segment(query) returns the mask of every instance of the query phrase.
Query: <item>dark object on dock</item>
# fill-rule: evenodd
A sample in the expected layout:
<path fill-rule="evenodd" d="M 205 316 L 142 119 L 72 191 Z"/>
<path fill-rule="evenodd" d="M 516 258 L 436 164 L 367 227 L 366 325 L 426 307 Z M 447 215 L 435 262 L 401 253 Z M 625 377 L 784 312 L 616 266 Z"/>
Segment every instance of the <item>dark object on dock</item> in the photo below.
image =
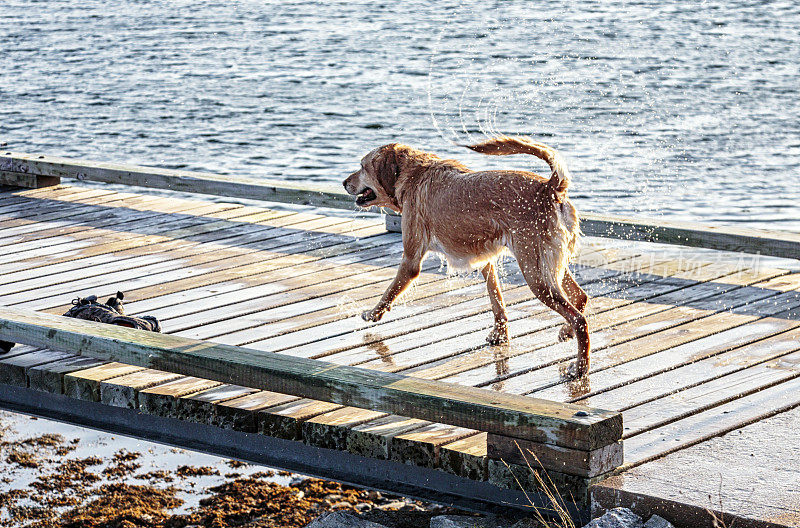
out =
<path fill-rule="evenodd" d="M 15 343 L 4 341 L 0 341 L 0 353 L 4 354 L 9 352 L 15 345 Z"/>
<path fill-rule="evenodd" d="M 116 295 L 110 298 L 104 303 L 99 303 L 95 295 L 84 298 L 78 298 L 72 301 L 73 307 L 66 312 L 64 316 L 110 324 L 131 328 L 157 332 L 161 332 L 161 327 L 157 318 L 153 316 L 146 316 L 138 317 L 125 315 L 122 301 L 124 297 L 123 293 L 118 291 Z"/>

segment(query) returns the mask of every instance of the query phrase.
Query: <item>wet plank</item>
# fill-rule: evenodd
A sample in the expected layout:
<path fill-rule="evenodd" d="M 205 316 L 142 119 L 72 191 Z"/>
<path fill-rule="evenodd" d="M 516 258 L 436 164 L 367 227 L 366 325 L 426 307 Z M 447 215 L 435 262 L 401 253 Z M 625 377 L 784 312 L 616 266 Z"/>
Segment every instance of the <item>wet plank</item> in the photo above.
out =
<path fill-rule="evenodd" d="M 765 338 L 760 335 L 758 324 L 745 326 L 748 331 L 753 331 L 752 339 L 747 339 L 747 344 L 735 346 L 726 352 L 702 351 L 691 356 L 682 366 L 656 374 L 608 391 L 590 394 L 582 399 L 589 405 L 626 411 L 637 406 L 663 398 L 681 390 L 785 355 L 800 349 L 800 335 L 795 324 L 794 329 Z M 714 340 L 714 336 L 705 339 Z"/>
<path fill-rule="evenodd" d="M 703 441 L 743 427 L 794 408 L 800 405 L 800 376 L 790 380 L 707 410 L 659 428 L 628 438 L 625 442 L 626 447 L 625 464 L 636 465 L 697 444 Z"/>

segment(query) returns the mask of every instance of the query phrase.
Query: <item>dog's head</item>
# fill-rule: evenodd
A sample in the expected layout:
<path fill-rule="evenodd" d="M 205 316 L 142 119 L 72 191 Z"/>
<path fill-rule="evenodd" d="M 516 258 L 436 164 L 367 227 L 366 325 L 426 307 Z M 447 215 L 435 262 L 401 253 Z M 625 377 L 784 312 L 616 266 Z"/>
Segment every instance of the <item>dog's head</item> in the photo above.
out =
<path fill-rule="evenodd" d="M 396 144 L 389 144 L 375 149 L 361 159 L 361 169 L 351 174 L 344 182 L 344 187 L 349 194 L 356 196 L 356 205 L 365 208 L 376 206 L 388 207 L 399 212 L 400 208 L 395 193 L 397 181 L 400 176 L 401 167 Z"/>

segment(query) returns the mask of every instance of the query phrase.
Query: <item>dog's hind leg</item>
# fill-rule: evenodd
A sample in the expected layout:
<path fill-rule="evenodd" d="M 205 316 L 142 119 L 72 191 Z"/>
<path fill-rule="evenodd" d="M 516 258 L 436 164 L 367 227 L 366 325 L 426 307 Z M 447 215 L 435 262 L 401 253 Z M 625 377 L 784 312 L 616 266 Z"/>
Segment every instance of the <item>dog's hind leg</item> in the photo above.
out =
<path fill-rule="evenodd" d="M 501 288 L 494 263 L 490 262 L 485 265 L 481 271 L 486 281 L 489 296 L 494 316 L 494 326 L 487 339 L 491 346 L 509 342 L 506 310 Z"/>
<path fill-rule="evenodd" d="M 557 278 L 543 273 L 536 260 L 535 256 L 528 256 L 516 254 L 517 258 L 524 277 L 528 285 L 536 297 L 544 304 L 564 317 L 577 338 L 578 348 L 577 360 L 569 369 L 569 376 L 579 378 L 587 374 L 590 364 L 590 342 L 587 319 L 567 298 Z"/>
<path fill-rule="evenodd" d="M 562 288 L 571 304 L 579 311 L 585 314 L 585 309 L 588 302 L 588 296 L 584 290 L 578 285 L 569 269 L 566 269 L 562 283 Z M 559 341 L 565 341 L 574 337 L 573 327 L 565 323 L 562 327 L 559 333 Z"/>

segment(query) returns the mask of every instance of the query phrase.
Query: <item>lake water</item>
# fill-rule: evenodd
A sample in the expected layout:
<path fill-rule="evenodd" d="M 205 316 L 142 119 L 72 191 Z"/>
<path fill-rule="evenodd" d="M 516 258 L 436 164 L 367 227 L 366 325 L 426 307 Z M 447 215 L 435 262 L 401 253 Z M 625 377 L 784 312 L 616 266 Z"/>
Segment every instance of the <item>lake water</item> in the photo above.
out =
<path fill-rule="evenodd" d="M 474 168 L 503 167 L 545 169 L 534 157 L 486 158 L 454 145 L 497 132 L 523 133 L 559 148 L 569 160 L 574 178 L 571 193 L 581 210 L 657 216 L 800 231 L 800 3 L 738 0 L 629 2 L 569 1 L 307 1 L 194 1 L 4 0 L 0 6 L 0 141 L 5 149 L 279 179 L 337 183 L 358 166 L 359 157 L 377 145 L 400 141 L 463 161 Z"/>

